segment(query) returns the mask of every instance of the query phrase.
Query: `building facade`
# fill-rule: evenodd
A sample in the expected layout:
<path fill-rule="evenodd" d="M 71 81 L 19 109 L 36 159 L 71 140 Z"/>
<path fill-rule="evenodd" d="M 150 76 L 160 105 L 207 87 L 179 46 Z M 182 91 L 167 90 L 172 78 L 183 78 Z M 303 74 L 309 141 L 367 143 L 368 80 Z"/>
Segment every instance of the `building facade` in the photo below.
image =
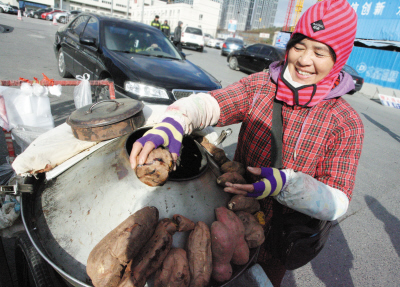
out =
<path fill-rule="evenodd" d="M 219 28 L 222 29 L 227 29 L 228 27 L 229 20 L 237 20 L 237 30 L 244 31 L 255 29 L 267 28 L 272 27 L 274 22 L 278 4 L 278 0 L 224 0 L 222 7 L 222 12 L 220 17 Z"/>

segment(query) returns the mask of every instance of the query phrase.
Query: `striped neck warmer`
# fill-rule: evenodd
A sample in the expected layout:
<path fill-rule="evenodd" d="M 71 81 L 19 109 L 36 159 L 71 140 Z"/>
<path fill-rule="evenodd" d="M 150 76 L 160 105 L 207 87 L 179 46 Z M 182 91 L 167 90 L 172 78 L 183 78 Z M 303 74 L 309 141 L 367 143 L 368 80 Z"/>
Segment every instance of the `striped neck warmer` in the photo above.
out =
<path fill-rule="evenodd" d="M 305 107 L 311 107 L 316 105 L 326 97 L 332 88 L 341 70 L 349 57 L 352 50 L 356 32 L 357 22 L 357 16 L 354 10 L 346 0 L 325 0 L 314 5 L 305 12 L 300 19 L 292 35 L 299 33 L 307 37 L 325 44 L 331 47 L 334 51 L 336 55 L 336 61 L 331 71 L 326 77 L 316 84 L 310 85 L 303 85 L 296 88 L 283 76 L 287 66 L 287 53 L 284 66 L 278 80 L 278 86 L 277 99 L 283 101 L 289 105 L 299 105 Z"/>

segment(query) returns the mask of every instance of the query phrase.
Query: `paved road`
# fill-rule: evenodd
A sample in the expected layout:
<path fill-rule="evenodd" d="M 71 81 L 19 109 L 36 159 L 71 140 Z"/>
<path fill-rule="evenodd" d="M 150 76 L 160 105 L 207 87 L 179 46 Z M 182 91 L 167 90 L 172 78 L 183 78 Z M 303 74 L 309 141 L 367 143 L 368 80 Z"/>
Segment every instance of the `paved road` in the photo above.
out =
<path fill-rule="evenodd" d="M 352 96 L 343 96 L 360 114 L 365 127 L 365 142 L 358 170 L 355 189 L 350 207 L 346 215 L 339 219 L 339 223 L 333 230 L 325 248 L 318 257 L 309 264 L 295 271 L 287 272 L 282 286 L 400 286 L 400 211 L 399 207 L 400 197 L 399 189 L 400 183 L 399 171 L 400 155 L 400 110 L 385 107 L 370 98 L 377 86 L 366 85 L 362 91 Z M 26 18 L 21 22 L 11 15 L 0 14 L 0 23 L 13 27 L 12 33 L 0 34 L 0 79 L 11 79 L 41 77 L 42 72 L 51 78 L 60 80 L 52 47 L 56 27 L 46 21 Z M 184 49 L 188 59 L 208 71 L 221 81 L 224 87 L 248 75 L 242 72 L 230 70 L 226 62 L 226 58 L 219 55 L 219 50 L 206 48 L 203 53 Z M 72 94 L 66 91 L 61 98 L 51 98 L 53 115 L 58 125 L 66 118 L 65 107 L 71 104 Z M 239 125 L 234 125 L 235 133 L 225 141 L 225 146 L 229 157 L 232 158 L 235 149 Z M 387 95 L 393 95 L 388 90 Z"/>

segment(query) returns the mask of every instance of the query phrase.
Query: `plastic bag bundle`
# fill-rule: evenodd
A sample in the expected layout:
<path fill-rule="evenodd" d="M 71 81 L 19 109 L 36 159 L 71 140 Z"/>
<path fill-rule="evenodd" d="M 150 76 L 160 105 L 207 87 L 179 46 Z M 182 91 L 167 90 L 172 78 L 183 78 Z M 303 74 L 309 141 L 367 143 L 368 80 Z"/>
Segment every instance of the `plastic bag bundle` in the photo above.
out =
<path fill-rule="evenodd" d="M 86 73 L 81 76 L 80 75 L 76 76 L 76 79 L 81 80 L 80 84 L 74 88 L 74 101 L 76 109 L 78 109 L 82 107 L 87 105 L 92 104 L 92 99 L 90 81 L 89 83 L 90 75 Z"/>
<path fill-rule="evenodd" d="M 8 227 L 12 226 L 16 219 L 19 217 L 20 213 L 20 204 L 18 200 L 14 197 L 8 196 L 6 196 L 5 200 L 0 209 L 0 229 L 8 228 Z"/>

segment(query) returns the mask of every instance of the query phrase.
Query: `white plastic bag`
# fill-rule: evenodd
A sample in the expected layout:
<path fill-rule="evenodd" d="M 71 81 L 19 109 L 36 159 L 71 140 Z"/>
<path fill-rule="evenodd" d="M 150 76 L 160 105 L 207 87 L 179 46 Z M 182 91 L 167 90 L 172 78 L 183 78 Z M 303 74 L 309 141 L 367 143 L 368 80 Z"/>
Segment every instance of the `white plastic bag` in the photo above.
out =
<path fill-rule="evenodd" d="M 90 82 L 89 83 L 90 75 L 86 73 L 81 76 L 80 75 L 76 76 L 76 79 L 81 80 L 80 84 L 74 88 L 74 101 L 76 109 L 78 109 L 84 106 L 88 105 L 92 103 L 91 89 Z"/>
<path fill-rule="evenodd" d="M 22 83 L 20 89 L 12 88 L 6 88 L 1 90 L 1 94 L 5 100 L 5 104 L 9 127 L 11 129 L 19 125 L 34 127 L 40 127 L 49 130 L 54 128 L 54 121 L 51 112 L 50 100 L 48 96 L 48 89 L 38 84 L 34 84 L 31 86 L 27 83 Z"/>

